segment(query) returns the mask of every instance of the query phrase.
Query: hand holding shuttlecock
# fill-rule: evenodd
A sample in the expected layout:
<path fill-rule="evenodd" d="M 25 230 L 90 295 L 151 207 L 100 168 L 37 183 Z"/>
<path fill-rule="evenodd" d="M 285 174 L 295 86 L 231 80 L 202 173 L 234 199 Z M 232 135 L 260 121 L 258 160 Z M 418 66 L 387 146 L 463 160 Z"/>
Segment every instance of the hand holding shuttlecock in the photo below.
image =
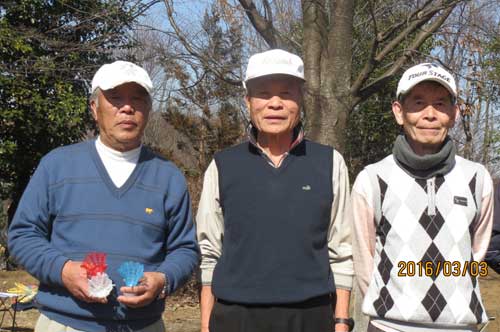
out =
<path fill-rule="evenodd" d="M 128 261 L 122 264 L 118 269 L 119 273 L 122 277 L 126 286 L 129 287 L 133 287 L 138 285 L 140 280 L 144 274 L 144 265 L 136 262 Z M 124 296 L 133 296 L 133 294 L 125 293 Z"/>
<path fill-rule="evenodd" d="M 106 298 L 110 293 L 114 285 L 109 277 L 105 272 L 107 267 L 106 262 L 106 254 L 98 252 L 91 252 L 87 254 L 81 266 L 83 268 L 87 271 L 87 275 L 89 288 L 89 295 L 93 297 L 100 298 Z"/>

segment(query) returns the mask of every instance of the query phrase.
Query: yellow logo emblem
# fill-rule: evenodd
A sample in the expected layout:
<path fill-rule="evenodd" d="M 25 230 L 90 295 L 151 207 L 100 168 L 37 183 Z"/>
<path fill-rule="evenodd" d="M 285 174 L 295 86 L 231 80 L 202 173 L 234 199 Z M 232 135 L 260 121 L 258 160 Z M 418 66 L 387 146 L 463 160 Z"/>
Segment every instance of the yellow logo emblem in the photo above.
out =
<path fill-rule="evenodd" d="M 153 209 L 151 208 L 145 208 L 145 212 L 150 215 L 151 214 L 153 213 Z"/>

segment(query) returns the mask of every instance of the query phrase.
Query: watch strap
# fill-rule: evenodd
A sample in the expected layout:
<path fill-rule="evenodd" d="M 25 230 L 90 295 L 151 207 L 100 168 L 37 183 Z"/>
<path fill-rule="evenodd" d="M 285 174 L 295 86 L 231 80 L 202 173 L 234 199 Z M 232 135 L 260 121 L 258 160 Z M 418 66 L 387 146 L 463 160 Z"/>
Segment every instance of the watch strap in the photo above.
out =
<path fill-rule="evenodd" d="M 348 325 L 349 329 L 349 331 L 352 331 L 354 327 L 354 320 L 351 318 L 335 318 L 335 324 L 344 324 Z"/>
<path fill-rule="evenodd" d="M 161 273 L 164 275 L 164 279 L 165 279 L 164 285 L 159 295 L 158 294 L 158 299 L 165 299 L 168 294 L 169 286 L 169 281 L 166 275 L 167 274 Z"/>

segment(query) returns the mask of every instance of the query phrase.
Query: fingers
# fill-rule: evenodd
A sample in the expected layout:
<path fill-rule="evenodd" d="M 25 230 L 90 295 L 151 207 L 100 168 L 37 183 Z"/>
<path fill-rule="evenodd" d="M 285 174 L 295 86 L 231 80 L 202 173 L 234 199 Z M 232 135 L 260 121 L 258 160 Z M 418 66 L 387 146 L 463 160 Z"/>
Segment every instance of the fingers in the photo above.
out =
<path fill-rule="evenodd" d="M 80 289 L 78 288 L 70 288 L 68 289 L 73 296 L 80 300 L 85 302 L 89 302 L 89 300 L 87 294 Z"/>
<path fill-rule="evenodd" d="M 124 286 L 120 288 L 120 292 L 123 294 L 129 294 L 129 296 L 138 296 L 144 294 L 146 291 L 147 293 L 148 287 L 145 285 L 140 285 L 136 286 L 128 287 Z"/>
<path fill-rule="evenodd" d="M 151 287 L 145 283 L 141 284 L 142 285 L 131 287 L 121 287 L 120 290 L 124 295 L 119 296 L 117 299 L 120 302 L 130 307 L 135 308 L 142 307 L 151 303 L 157 296 L 156 289 Z"/>
<path fill-rule="evenodd" d="M 102 298 L 92 297 L 88 297 L 89 301 L 87 302 L 92 303 L 97 303 L 104 304 L 108 302 L 107 298 Z"/>
<path fill-rule="evenodd" d="M 103 303 L 101 304 L 107 303 L 107 298 L 102 298 L 94 297 L 88 294 L 85 290 L 76 288 L 78 289 L 71 293 L 78 299 L 87 303 Z"/>
<path fill-rule="evenodd" d="M 156 298 L 152 292 L 151 291 L 147 291 L 140 295 L 130 296 L 122 295 L 117 298 L 118 301 L 123 304 L 129 307 L 133 308 L 137 308 L 145 306 L 151 303 Z"/>

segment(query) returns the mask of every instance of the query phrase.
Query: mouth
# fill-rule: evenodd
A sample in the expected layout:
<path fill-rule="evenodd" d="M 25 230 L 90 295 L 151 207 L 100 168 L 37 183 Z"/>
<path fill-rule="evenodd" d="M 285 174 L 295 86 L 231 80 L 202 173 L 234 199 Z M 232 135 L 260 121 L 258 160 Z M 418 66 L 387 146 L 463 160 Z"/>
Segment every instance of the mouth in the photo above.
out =
<path fill-rule="evenodd" d="M 274 121 L 279 121 L 286 120 L 286 117 L 282 116 L 265 116 L 264 118 L 265 120 Z"/>
<path fill-rule="evenodd" d="M 420 130 L 429 131 L 438 131 L 442 128 L 434 127 L 416 127 Z"/>
<path fill-rule="evenodd" d="M 133 128 L 137 127 L 137 123 L 134 121 L 130 120 L 126 120 L 124 121 L 120 121 L 118 124 L 119 127 L 126 128 Z"/>

